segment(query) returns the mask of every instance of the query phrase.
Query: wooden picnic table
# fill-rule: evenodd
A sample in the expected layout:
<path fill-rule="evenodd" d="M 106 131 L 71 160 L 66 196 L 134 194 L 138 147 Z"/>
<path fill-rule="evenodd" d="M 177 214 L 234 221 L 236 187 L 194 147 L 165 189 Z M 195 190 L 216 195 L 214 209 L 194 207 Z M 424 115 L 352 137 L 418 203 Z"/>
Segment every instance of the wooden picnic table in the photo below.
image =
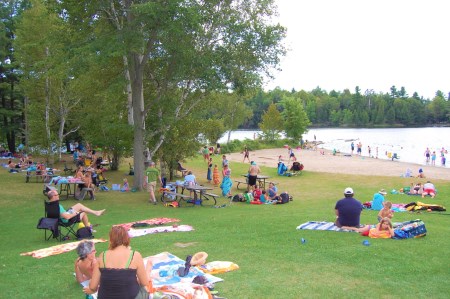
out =
<path fill-rule="evenodd" d="M 261 190 L 265 190 L 266 186 L 266 180 L 270 179 L 272 177 L 265 175 L 259 175 L 258 173 L 257 178 L 257 182 Z M 238 183 L 236 187 L 238 190 L 239 188 L 239 184 L 247 184 L 248 186 L 248 174 L 243 174 L 242 176 L 246 178 L 246 182 L 241 181 L 238 180 L 234 181 Z"/>

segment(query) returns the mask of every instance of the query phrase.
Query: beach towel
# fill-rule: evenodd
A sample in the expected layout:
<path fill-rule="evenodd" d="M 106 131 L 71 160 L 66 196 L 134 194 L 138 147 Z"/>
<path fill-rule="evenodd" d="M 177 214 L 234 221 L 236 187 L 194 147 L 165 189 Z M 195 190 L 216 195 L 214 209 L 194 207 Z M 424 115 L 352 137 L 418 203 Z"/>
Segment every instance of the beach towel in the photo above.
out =
<path fill-rule="evenodd" d="M 135 229 L 131 228 L 128 230 L 128 234 L 130 238 L 132 238 L 142 236 L 149 234 L 161 233 L 174 232 L 185 232 L 194 230 L 192 226 L 186 225 L 181 225 L 177 226 L 161 226 L 149 228 L 139 229 Z"/>
<path fill-rule="evenodd" d="M 76 241 L 78 242 L 74 242 L 62 244 L 50 247 L 37 250 L 19 254 L 22 256 L 31 256 L 35 258 L 42 258 L 53 255 L 56 255 L 74 250 L 78 245 L 78 244 L 83 241 Z M 95 243 L 103 242 L 107 242 L 107 240 L 103 239 L 91 239 L 89 240 Z"/>
<path fill-rule="evenodd" d="M 138 221 L 127 223 L 114 225 L 117 226 L 121 226 L 128 230 L 132 227 L 133 224 L 138 223 L 144 223 L 150 225 L 161 225 L 167 223 L 175 222 L 179 222 L 180 221 L 179 219 L 171 218 L 151 218 L 153 219 L 149 219 Z"/>
<path fill-rule="evenodd" d="M 221 183 L 220 187 L 222 190 L 222 196 L 228 196 L 228 195 L 230 192 L 232 186 L 232 182 L 230 178 L 226 176 L 223 179 L 222 183 Z"/>
<path fill-rule="evenodd" d="M 348 232 L 354 232 L 353 230 L 349 230 L 340 228 L 336 226 L 333 222 L 317 221 L 310 221 L 305 223 L 298 226 L 296 230 L 323 230 L 327 231 Z"/>
<path fill-rule="evenodd" d="M 198 268 L 205 273 L 212 274 L 216 274 L 223 273 L 239 269 L 238 265 L 232 262 L 228 261 L 213 261 L 200 266 Z"/>
<path fill-rule="evenodd" d="M 206 279 L 208 284 L 212 284 L 223 281 L 223 279 L 214 276 L 210 274 L 204 273 L 195 267 L 191 267 L 188 274 L 186 276 L 180 277 L 177 273 L 178 268 L 185 266 L 186 261 L 168 252 L 163 252 L 156 255 L 147 257 L 144 258 L 144 264 L 146 264 L 148 260 L 152 260 L 153 265 L 151 273 L 152 284 L 155 291 L 166 294 L 175 294 L 179 296 L 178 298 L 208 298 L 209 293 L 205 287 L 192 283 L 195 277 L 202 276 Z"/>

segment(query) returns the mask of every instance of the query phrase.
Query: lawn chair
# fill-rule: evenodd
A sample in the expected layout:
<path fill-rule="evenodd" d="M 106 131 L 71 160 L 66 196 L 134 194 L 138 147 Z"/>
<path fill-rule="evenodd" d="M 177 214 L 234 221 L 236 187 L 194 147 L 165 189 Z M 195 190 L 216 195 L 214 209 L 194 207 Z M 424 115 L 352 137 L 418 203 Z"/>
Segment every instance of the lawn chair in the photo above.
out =
<path fill-rule="evenodd" d="M 53 227 L 52 233 L 54 238 L 59 238 L 59 241 L 70 239 L 71 234 L 76 240 L 77 236 L 75 226 L 79 221 L 76 220 L 77 217 L 72 218 L 65 224 L 60 218 L 60 212 L 59 201 L 47 202 L 49 201 L 44 201 L 45 209 L 45 214 L 47 219 L 54 219 L 53 221 L 57 220 L 56 231 Z M 64 233 L 61 228 L 65 229 Z"/>
<path fill-rule="evenodd" d="M 304 169 L 304 165 L 302 163 L 295 161 L 297 162 L 293 162 L 293 164 L 290 170 L 292 173 L 292 175 L 296 175 L 301 174 L 303 169 Z"/>

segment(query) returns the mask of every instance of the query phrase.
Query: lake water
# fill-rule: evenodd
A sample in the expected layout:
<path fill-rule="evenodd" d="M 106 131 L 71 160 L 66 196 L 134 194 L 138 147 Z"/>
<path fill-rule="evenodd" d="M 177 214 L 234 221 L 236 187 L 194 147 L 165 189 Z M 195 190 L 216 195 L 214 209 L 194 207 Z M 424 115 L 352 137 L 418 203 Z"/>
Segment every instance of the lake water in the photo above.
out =
<path fill-rule="evenodd" d="M 324 143 L 318 147 L 330 150 L 336 149 L 342 153 L 351 153 L 351 142 L 353 141 L 355 145 L 355 149 L 354 154 L 356 154 L 356 144 L 362 142 L 362 156 L 369 156 L 368 151 L 368 146 L 371 146 L 371 156 L 375 156 L 377 146 L 378 148 L 378 158 L 383 159 L 388 159 L 385 153 L 396 153 L 400 157 L 399 161 L 426 165 L 424 152 L 428 146 L 431 152 L 435 151 L 437 156 L 436 161 L 436 166 L 441 167 L 441 163 L 440 152 L 442 147 L 450 151 L 450 128 L 446 127 L 427 127 L 425 128 L 398 128 L 376 129 L 346 129 L 336 128 L 310 129 L 303 137 L 304 140 L 313 141 L 316 135 L 316 140 Z M 240 140 L 249 139 L 253 139 L 260 131 L 231 131 L 231 138 Z M 227 132 L 219 141 L 219 143 L 226 143 L 228 136 Z M 448 159 L 450 154 L 444 154 L 447 159 L 446 167 L 450 167 Z"/>

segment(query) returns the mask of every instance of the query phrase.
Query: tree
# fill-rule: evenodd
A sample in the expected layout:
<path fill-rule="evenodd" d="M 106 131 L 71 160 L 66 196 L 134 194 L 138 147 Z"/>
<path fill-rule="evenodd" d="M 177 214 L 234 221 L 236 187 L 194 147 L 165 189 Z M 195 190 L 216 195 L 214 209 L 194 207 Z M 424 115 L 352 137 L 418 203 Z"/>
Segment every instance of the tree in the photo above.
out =
<path fill-rule="evenodd" d="M 283 109 L 282 114 L 284 121 L 284 129 L 287 137 L 295 141 L 300 141 L 303 134 L 307 131 L 307 127 L 311 124 L 306 113 L 304 110 L 303 105 L 301 101 L 289 96 L 285 96 L 281 102 Z"/>
<path fill-rule="evenodd" d="M 0 8 L 0 17 L 2 21 L 0 24 L 0 112 L 0 141 L 6 140 L 7 146 L 9 151 L 14 153 L 16 150 L 16 142 L 19 137 L 23 137 L 22 132 L 24 121 L 24 98 L 18 87 L 18 83 L 20 79 L 20 74 L 19 65 L 14 52 L 13 42 L 15 38 L 16 25 L 16 21 L 20 16 L 24 8 L 27 4 L 27 1 L 4 1 Z"/>
<path fill-rule="evenodd" d="M 250 87 L 260 86 L 262 74 L 279 63 L 279 56 L 285 54 L 281 42 L 285 34 L 285 29 L 279 25 L 268 24 L 268 20 L 274 12 L 273 1 L 262 0 L 244 1 L 183 1 L 179 0 L 163 1 L 85 1 L 81 4 L 72 5 L 71 1 L 60 1 L 60 9 L 66 13 L 68 19 L 85 18 L 78 24 L 93 24 L 90 34 L 86 36 L 105 52 L 112 53 L 123 59 L 123 72 L 129 79 L 134 127 L 133 140 L 135 179 L 135 187 L 141 188 L 143 177 L 143 159 L 144 145 L 148 143 L 151 156 L 155 155 L 177 122 L 188 117 L 191 112 L 205 101 L 209 92 L 234 90 L 240 92 Z M 233 124 L 236 114 L 231 114 Z M 93 34 L 99 39 L 91 39 Z M 89 15 L 90 10 L 95 11 Z"/>
<path fill-rule="evenodd" d="M 281 114 L 278 110 L 275 104 L 272 103 L 268 108 L 267 111 L 263 113 L 262 117 L 262 121 L 259 125 L 259 128 L 262 130 L 264 138 L 270 141 L 276 140 L 278 136 L 283 130 L 284 124 L 283 119 Z"/>

